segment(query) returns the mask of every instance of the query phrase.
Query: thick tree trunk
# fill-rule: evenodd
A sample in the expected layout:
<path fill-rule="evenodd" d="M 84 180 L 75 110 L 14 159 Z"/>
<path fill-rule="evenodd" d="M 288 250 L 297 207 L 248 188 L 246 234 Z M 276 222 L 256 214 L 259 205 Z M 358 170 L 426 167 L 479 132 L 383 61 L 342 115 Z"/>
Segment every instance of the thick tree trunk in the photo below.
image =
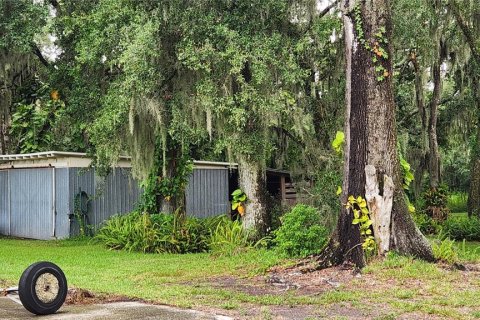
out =
<path fill-rule="evenodd" d="M 375 235 L 377 239 L 391 239 L 380 244 L 383 253 L 389 250 L 396 250 L 403 254 L 411 255 L 428 260 L 433 260 L 433 255 L 428 242 L 415 225 L 408 211 L 402 184 L 397 148 L 395 109 L 391 76 L 392 72 L 391 43 L 385 40 L 391 39 L 391 27 L 390 5 L 388 0 L 359 1 L 357 8 L 353 1 L 345 0 L 344 4 L 346 12 L 344 19 L 347 65 L 346 76 L 346 137 L 344 178 L 342 204 L 350 196 L 361 196 L 365 198 L 366 170 L 371 173 L 373 167 L 378 181 L 388 181 L 390 191 L 385 189 L 383 183 L 377 186 L 379 190 L 376 194 L 383 197 L 382 201 L 377 201 L 370 197 L 369 208 L 371 213 L 387 215 L 374 217 L 383 225 L 376 225 L 374 229 L 382 229 L 381 236 Z M 338 225 L 328 246 L 319 256 L 319 267 L 350 262 L 361 268 L 366 264 L 361 244 L 362 240 L 357 225 L 352 225 L 353 215 L 351 211 L 343 208 L 340 215 Z"/>
<path fill-rule="evenodd" d="M 238 156 L 239 172 L 239 181 L 240 189 L 246 194 L 247 198 L 245 205 L 245 212 L 242 218 L 242 222 L 244 229 L 249 230 L 254 233 L 251 236 L 255 238 L 265 234 L 268 226 L 268 221 L 266 199 L 267 201 L 265 192 L 266 188 L 266 182 L 265 171 L 256 159 L 250 159 L 246 156 Z"/>

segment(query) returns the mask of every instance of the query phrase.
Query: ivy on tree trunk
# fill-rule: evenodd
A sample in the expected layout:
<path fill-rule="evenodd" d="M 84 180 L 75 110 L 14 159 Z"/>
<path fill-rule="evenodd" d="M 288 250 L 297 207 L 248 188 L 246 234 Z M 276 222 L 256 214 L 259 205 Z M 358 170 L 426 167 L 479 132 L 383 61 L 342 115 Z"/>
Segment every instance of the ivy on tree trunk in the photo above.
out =
<path fill-rule="evenodd" d="M 397 150 L 397 139 L 395 117 L 395 107 L 392 83 L 392 49 L 390 43 L 392 26 L 389 0 L 357 1 L 345 0 L 343 4 L 347 63 L 346 74 L 346 114 L 345 131 L 346 137 L 343 190 L 341 201 L 345 204 L 349 196 L 361 196 L 365 199 L 365 189 L 366 179 L 365 170 L 367 166 L 375 168 L 378 182 L 388 178 L 393 182 L 393 201 L 391 211 L 383 210 L 384 214 L 390 214 L 390 225 L 386 226 L 390 239 L 388 249 L 415 256 L 430 261 L 434 259 L 429 243 L 416 226 L 408 210 L 403 189 Z M 358 225 L 352 225 L 353 213 L 344 206 L 341 211 L 336 229 L 328 245 L 317 259 L 319 268 L 346 263 L 350 263 L 360 268 L 365 265 L 365 256 L 361 245 L 362 241 Z M 384 195 L 383 184 L 379 184 L 379 195 Z M 370 212 L 375 211 L 374 205 L 369 203 Z"/>

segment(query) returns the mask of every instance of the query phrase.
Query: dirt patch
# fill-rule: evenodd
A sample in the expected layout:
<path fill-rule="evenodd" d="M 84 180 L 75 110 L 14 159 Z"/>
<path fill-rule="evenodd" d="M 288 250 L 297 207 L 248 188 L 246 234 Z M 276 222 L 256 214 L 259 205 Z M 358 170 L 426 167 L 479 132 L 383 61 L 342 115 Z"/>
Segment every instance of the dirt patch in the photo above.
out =
<path fill-rule="evenodd" d="M 248 279 L 242 279 L 231 276 L 213 278 L 209 279 L 209 284 L 216 287 L 243 292 L 247 294 L 256 296 L 263 295 L 277 295 L 288 291 L 296 295 L 317 295 L 337 288 L 361 276 L 358 272 L 342 267 L 336 267 L 304 273 L 301 268 L 289 268 L 275 267 L 269 270 L 269 274 Z"/>
<path fill-rule="evenodd" d="M 97 304 L 106 303 L 121 302 L 140 301 L 137 299 L 132 299 L 124 296 L 116 295 L 109 295 L 95 294 L 90 291 L 84 289 L 78 288 L 69 288 L 66 299 L 64 304 L 71 305 L 80 305 Z"/>
<path fill-rule="evenodd" d="M 266 283 L 284 290 L 284 291 L 294 289 L 300 295 L 311 295 L 320 294 L 337 288 L 361 276 L 355 269 L 341 266 L 308 272 L 304 272 L 303 267 L 289 268 L 282 268 L 280 267 L 272 268 L 269 273 L 265 278 Z"/>

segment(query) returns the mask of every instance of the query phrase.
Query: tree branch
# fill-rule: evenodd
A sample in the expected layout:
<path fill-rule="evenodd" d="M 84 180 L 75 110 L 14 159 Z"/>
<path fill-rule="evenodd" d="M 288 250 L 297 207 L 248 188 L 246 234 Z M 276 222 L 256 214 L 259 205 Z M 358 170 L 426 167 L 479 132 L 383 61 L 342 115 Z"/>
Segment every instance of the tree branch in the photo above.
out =
<path fill-rule="evenodd" d="M 474 37 L 474 32 L 470 29 L 465 20 L 462 16 L 454 0 L 450 0 L 448 5 L 456 19 L 457 23 L 462 31 L 463 34 L 471 50 L 473 56 L 477 64 L 480 64 L 480 54 L 479 49 L 477 46 L 476 40 Z"/>
<path fill-rule="evenodd" d="M 33 53 L 38 57 L 40 61 L 44 66 L 49 67 L 50 65 L 48 61 L 45 58 L 36 44 L 32 44 Z"/>
<path fill-rule="evenodd" d="M 273 127 L 277 130 L 282 132 L 283 133 L 293 141 L 298 144 L 304 148 L 306 147 L 305 143 L 304 143 L 297 138 L 295 136 L 285 129 L 281 127 Z"/>
<path fill-rule="evenodd" d="M 318 14 L 317 18 L 321 18 L 327 14 L 331 9 L 338 5 L 339 1 L 340 0 L 337 0 L 335 1 L 331 4 L 328 6 Z"/>

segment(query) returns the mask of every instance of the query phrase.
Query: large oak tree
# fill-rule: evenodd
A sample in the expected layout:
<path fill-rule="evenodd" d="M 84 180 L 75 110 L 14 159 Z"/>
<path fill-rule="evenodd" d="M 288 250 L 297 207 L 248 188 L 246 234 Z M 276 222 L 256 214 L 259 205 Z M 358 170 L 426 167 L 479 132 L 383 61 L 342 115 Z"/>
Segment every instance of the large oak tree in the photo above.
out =
<path fill-rule="evenodd" d="M 374 234 L 379 253 L 383 254 L 391 250 L 429 260 L 433 260 L 433 256 L 429 243 L 415 225 L 408 210 L 403 188 L 397 148 L 397 140 L 395 116 L 395 107 L 392 84 L 392 47 L 390 42 L 392 29 L 391 9 L 389 0 L 362 0 L 358 1 L 346 0 L 343 3 L 346 53 L 346 110 L 345 133 L 346 138 L 342 203 L 346 203 L 349 196 L 366 198 L 373 223 Z M 359 226 L 352 223 L 354 217 L 351 209 L 343 207 L 340 214 L 338 224 L 329 244 L 319 257 L 319 267 L 323 267 L 348 262 L 360 267 L 365 266 L 365 258 Z"/>

